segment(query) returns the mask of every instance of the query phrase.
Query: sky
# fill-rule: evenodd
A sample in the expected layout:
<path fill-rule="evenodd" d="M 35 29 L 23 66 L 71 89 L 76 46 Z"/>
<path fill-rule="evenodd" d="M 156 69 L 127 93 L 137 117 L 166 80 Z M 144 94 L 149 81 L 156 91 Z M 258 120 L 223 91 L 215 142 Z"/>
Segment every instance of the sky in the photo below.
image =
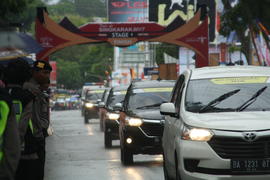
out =
<path fill-rule="evenodd" d="M 48 5 L 49 3 L 49 5 L 58 3 L 60 0 L 49 0 Z"/>

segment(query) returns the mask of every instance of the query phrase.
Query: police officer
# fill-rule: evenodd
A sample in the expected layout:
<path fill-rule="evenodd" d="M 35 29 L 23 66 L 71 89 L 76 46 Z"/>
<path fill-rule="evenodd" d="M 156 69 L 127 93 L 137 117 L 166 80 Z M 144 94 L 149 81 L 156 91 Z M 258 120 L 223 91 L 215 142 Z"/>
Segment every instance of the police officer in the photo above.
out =
<path fill-rule="evenodd" d="M 12 100 L 9 95 L 1 85 L 0 90 L 0 179 L 3 180 L 12 180 L 14 179 L 19 160 L 20 154 L 20 142 L 19 138 L 18 125 L 16 121 L 15 113 L 12 104 Z M 0 80 L 2 80 L 3 71 L 3 67 L 2 66 L 0 73 Z"/>
<path fill-rule="evenodd" d="M 22 179 L 25 177 L 20 175 L 25 174 L 26 179 L 31 179 L 27 177 L 28 173 L 27 168 L 29 169 L 29 164 L 33 164 L 36 163 L 37 156 L 35 153 L 37 148 L 26 146 L 26 145 L 29 140 L 27 134 L 31 134 L 31 130 L 32 104 L 34 96 L 30 91 L 23 89 L 23 84 L 30 79 L 31 75 L 31 70 L 29 65 L 23 58 L 18 58 L 10 61 L 5 71 L 4 77 L 4 81 L 6 85 L 6 89 L 10 96 L 12 100 L 12 104 L 14 108 L 16 117 L 18 124 L 21 146 L 20 151 L 21 149 L 21 154 L 19 164 L 17 169 L 15 179 Z M 27 161 L 27 164 L 22 158 L 27 150 L 28 156 L 35 156 L 30 158 L 33 161 Z M 23 169 L 23 173 L 22 172 Z"/>
<path fill-rule="evenodd" d="M 44 106 L 44 102 L 47 97 L 44 94 L 42 90 L 41 86 L 47 83 L 48 83 L 50 76 L 50 72 L 52 71 L 52 67 L 50 65 L 47 61 L 38 60 L 34 62 L 33 66 L 32 77 L 29 82 L 28 82 L 24 84 L 24 88 L 28 89 L 30 91 L 34 94 L 35 94 L 35 98 L 33 102 L 32 115 L 33 128 L 34 130 L 33 135 L 37 141 L 35 143 L 37 144 L 37 148 L 38 162 L 36 166 L 35 165 L 36 171 L 31 172 L 34 174 L 31 174 L 37 178 L 34 180 L 42 180 L 44 177 L 45 152 L 45 138 L 47 135 L 44 130 L 46 129 L 47 130 L 49 126 L 49 118 L 45 117 L 44 119 L 44 114 L 46 115 L 48 112 L 47 106 L 45 109 Z"/>

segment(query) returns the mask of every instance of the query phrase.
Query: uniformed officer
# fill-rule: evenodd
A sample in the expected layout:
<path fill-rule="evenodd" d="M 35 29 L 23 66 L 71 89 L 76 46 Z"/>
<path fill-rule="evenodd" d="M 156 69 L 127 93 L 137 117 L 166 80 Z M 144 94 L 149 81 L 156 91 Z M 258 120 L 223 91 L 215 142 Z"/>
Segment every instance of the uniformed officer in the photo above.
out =
<path fill-rule="evenodd" d="M 47 83 L 48 83 L 50 76 L 50 72 L 52 71 L 52 67 L 50 66 L 49 62 L 40 60 L 38 60 L 33 63 L 32 77 L 29 82 L 28 82 L 24 84 L 24 88 L 28 89 L 30 91 L 34 94 L 35 94 L 35 98 L 33 102 L 33 106 L 32 110 L 33 114 L 32 119 L 34 132 L 33 133 L 34 138 L 35 136 L 37 147 L 38 147 L 37 152 L 38 158 L 38 162 L 34 168 L 36 168 L 32 175 L 36 177 L 36 179 L 34 180 L 42 180 L 44 177 L 45 154 L 45 138 L 48 134 L 44 134 L 44 130 L 48 128 L 49 126 L 49 120 L 48 118 L 44 118 L 44 114 L 47 114 L 48 109 L 44 107 L 44 101 L 46 98 L 42 90 L 41 86 Z"/>
<path fill-rule="evenodd" d="M 18 128 L 18 123 L 17 125 L 14 109 L 12 104 L 12 100 L 9 95 L 3 87 L 2 85 L 0 88 L 0 179 L 3 180 L 12 180 L 14 179 L 19 160 L 20 156 L 20 142 Z M 3 68 L 2 68 L 0 72 L 0 80 L 2 80 Z"/>

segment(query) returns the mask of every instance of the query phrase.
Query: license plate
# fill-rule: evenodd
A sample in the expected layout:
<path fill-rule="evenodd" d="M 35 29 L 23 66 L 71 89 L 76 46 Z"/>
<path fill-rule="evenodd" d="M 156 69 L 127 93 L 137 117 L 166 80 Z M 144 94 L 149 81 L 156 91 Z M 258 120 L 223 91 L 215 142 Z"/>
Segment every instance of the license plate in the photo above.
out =
<path fill-rule="evenodd" d="M 270 159 L 251 159 L 247 160 L 239 159 L 241 160 L 237 159 L 239 160 L 231 160 L 231 167 L 232 171 L 237 172 L 270 172 Z"/>

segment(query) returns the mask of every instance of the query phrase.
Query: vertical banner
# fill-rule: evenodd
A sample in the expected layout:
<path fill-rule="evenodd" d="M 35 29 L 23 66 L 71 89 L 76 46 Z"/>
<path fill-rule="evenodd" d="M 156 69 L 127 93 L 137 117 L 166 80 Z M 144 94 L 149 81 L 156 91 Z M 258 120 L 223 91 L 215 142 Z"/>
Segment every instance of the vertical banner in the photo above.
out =
<path fill-rule="evenodd" d="M 227 47 L 226 43 L 221 43 L 220 46 L 220 64 L 226 64 L 227 56 Z"/>
<path fill-rule="evenodd" d="M 51 61 L 49 62 L 52 68 L 52 70 L 50 76 L 50 82 L 51 86 L 52 86 L 56 87 L 57 83 L 57 65 L 56 61 Z"/>

